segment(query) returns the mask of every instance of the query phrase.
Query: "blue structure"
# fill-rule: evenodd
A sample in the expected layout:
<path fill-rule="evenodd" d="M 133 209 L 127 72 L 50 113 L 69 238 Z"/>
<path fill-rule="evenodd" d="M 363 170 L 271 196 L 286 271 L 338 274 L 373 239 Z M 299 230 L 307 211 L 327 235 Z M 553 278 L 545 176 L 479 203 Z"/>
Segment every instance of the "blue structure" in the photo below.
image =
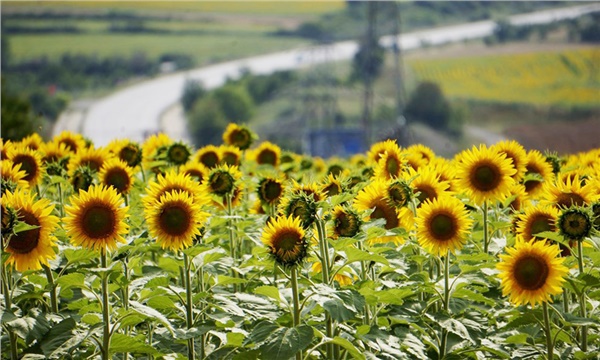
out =
<path fill-rule="evenodd" d="M 367 149 L 364 140 L 364 132 L 360 129 L 346 129 L 340 128 L 338 129 L 316 129 L 307 131 L 307 145 L 309 153 L 313 156 L 317 156 L 327 158 L 334 156 L 345 157 L 360 153 L 364 153 Z"/>

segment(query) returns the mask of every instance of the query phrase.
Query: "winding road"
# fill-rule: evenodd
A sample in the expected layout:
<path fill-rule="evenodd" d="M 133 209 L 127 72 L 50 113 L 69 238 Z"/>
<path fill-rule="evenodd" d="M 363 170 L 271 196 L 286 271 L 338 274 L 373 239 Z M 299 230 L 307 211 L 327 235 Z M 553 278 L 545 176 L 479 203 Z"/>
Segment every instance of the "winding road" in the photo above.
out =
<path fill-rule="evenodd" d="M 79 104 L 61 116 L 54 130 L 55 134 L 63 130 L 77 131 L 89 138 L 98 146 L 103 146 L 115 138 L 127 138 L 141 142 L 150 134 L 160 131 L 164 131 L 176 140 L 188 140 L 185 135 L 185 120 L 182 113 L 170 111 L 180 100 L 186 79 L 199 80 L 208 90 L 223 84 L 227 78 L 234 78 L 240 75 L 241 70 L 246 69 L 255 74 L 265 74 L 280 70 L 296 69 L 330 61 L 338 61 L 351 59 L 359 47 L 355 41 L 345 41 L 327 45 L 307 47 L 231 61 L 187 71 L 162 76 L 122 89 L 91 103 Z M 435 45 L 484 37 L 492 34 L 496 22 L 487 20 L 458 25 L 448 26 L 402 34 L 399 38 L 399 45 L 402 50 L 416 49 L 424 45 Z M 541 11 L 509 17 L 511 21 L 515 25 L 546 23 L 561 19 L 574 18 L 590 12 L 600 11 L 600 3 L 593 3 L 585 5 Z M 380 39 L 382 46 L 391 47 L 394 41 L 393 36 L 385 36 Z M 167 111 L 169 115 L 168 119 L 161 121 Z"/>

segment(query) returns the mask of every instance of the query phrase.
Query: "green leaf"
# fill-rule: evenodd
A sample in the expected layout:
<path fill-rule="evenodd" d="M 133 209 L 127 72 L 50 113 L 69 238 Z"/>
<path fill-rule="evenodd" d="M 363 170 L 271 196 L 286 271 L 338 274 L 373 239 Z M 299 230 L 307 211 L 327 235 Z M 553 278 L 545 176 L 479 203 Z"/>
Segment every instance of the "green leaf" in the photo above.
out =
<path fill-rule="evenodd" d="M 353 359 L 366 359 L 365 355 L 358 349 L 348 340 L 344 338 L 337 336 L 325 343 L 330 343 L 341 346 L 342 347 L 347 350 Z"/>
<path fill-rule="evenodd" d="M 266 321 L 261 321 L 256 325 L 251 333 L 244 342 L 244 346 L 252 343 L 256 345 L 256 346 L 260 346 L 267 341 L 272 333 L 280 327 L 272 322 Z"/>
<path fill-rule="evenodd" d="M 147 305 L 155 309 L 165 310 L 171 310 L 176 309 L 175 303 L 169 296 L 165 295 L 159 295 L 151 297 L 146 301 Z"/>
<path fill-rule="evenodd" d="M 389 266 L 389 261 L 384 257 L 380 255 L 371 253 L 352 247 L 348 247 L 344 249 L 347 256 L 347 261 L 350 263 L 357 261 L 372 261 L 384 264 Z"/>
<path fill-rule="evenodd" d="M 158 321 L 164 325 L 169 329 L 172 334 L 173 332 L 173 328 L 169 320 L 162 314 L 156 310 L 148 306 L 142 304 L 136 301 L 130 301 L 130 305 L 131 309 L 139 313 L 144 316 Z"/>
<path fill-rule="evenodd" d="M 25 222 L 21 221 L 17 221 L 13 228 L 13 232 L 14 234 L 18 234 L 18 233 L 35 229 L 40 228 L 40 226 L 38 225 L 32 225 L 28 224 Z"/>
<path fill-rule="evenodd" d="M 238 284 L 242 284 L 247 282 L 247 280 L 239 278 L 236 278 L 225 275 L 219 275 L 217 279 L 217 283 L 214 285 L 226 286 L 224 285 Z"/>
<path fill-rule="evenodd" d="M 240 333 L 233 332 L 229 332 L 226 334 L 227 340 L 227 344 L 228 346 L 241 347 L 244 339 L 245 338 L 244 334 Z"/>
<path fill-rule="evenodd" d="M 286 303 L 282 297 L 281 296 L 279 291 L 277 287 L 271 286 L 260 286 L 260 287 L 255 288 L 254 293 L 258 295 L 262 295 L 275 300 L 278 303 L 284 302 Z"/>
<path fill-rule="evenodd" d="M 86 249 L 63 249 L 63 253 L 69 263 L 74 263 L 85 262 L 97 258 L 98 256 L 97 252 Z"/>
<path fill-rule="evenodd" d="M 101 318 L 100 318 L 99 314 L 91 313 L 87 313 L 82 316 L 81 321 L 82 322 L 89 325 L 94 325 L 102 322 Z"/>
<path fill-rule="evenodd" d="M 281 327 L 274 331 L 271 335 L 270 341 L 263 344 L 260 348 L 263 360 L 274 360 L 287 359 L 293 356 L 300 351 L 304 350 L 312 342 L 313 336 L 313 328 L 307 325 L 299 325 L 301 326 L 291 328 Z"/>
<path fill-rule="evenodd" d="M 507 344 L 528 344 L 527 338 L 528 340 L 529 335 L 524 333 L 518 333 L 520 334 L 515 334 L 507 337 L 504 342 Z"/>
<path fill-rule="evenodd" d="M 403 299 L 410 296 L 414 295 L 414 290 L 410 288 L 406 287 L 407 288 L 397 288 L 389 289 L 378 291 L 374 291 L 373 293 L 377 298 L 378 303 L 394 305 L 402 305 L 404 301 Z"/>
<path fill-rule="evenodd" d="M 122 353 L 126 352 L 134 354 L 148 354 L 155 355 L 159 352 L 153 347 L 144 343 L 141 339 L 145 338 L 141 335 L 136 337 L 132 337 L 124 334 L 119 333 L 115 333 L 111 336 L 110 347 L 110 354 L 118 353 Z"/>
<path fill-rule="evenodd" d="M 80 273 L 72 273 L 64 275 L 57 278 L 55 281 L 58 286 L 60 286 L 60 293 L 72 287 L 80 288 L 85 286 L 84 282 L 85 280 L 85 275 Z"/>
<path fill-rule="evenodd" d="M 540 238 L 544 238 L 549 240 L 553 240 L 559 243 L 563 243 L 568 245 L 568 242 L 565 242 L 564 237 L 559 234 L 558 232 L 548 231 L 542 231 L 544 232 L 540 232 L 533 234 L 537 237 Z"/>
<path fill-rule="evenodd" d="M 216 248 L 202 253 L 196 256 L 193 261 L 196 267 L 201 267 L 207 265 L 224 257 L 228 255 L 222 248 Z"/>
<path fill-rule="evenodd" d="M 598 327 L 598 322 L 588 318 L 585 318 L 573 315 L 569 313 L 565 313 L 564 315 L 563 313 L 564 321 L 561 322 L 565 325 L 578 326 L 591 326 Z"/>
<path fill-rule="evenodd" d="M 72 330 L 76 328 L 77 324 L 73 318 L 68 318 L 63 320 L 59 323 L 53 326 L 45 335 L 40 343 L 40 347 L 45 356 L 49 356 L 64 343 L 70 339 L 73 335 Z"/>
<path fill-rule="evenodd" d="M 471 337 L 467 329 L 461 322 L 457 320 L 452 318 L 448 318 L 439 322 L 441 327 L 452 333 L 457 335 L 464 340 L 468 340 L 470 342 L 474 344 L 475 342 Z"/>

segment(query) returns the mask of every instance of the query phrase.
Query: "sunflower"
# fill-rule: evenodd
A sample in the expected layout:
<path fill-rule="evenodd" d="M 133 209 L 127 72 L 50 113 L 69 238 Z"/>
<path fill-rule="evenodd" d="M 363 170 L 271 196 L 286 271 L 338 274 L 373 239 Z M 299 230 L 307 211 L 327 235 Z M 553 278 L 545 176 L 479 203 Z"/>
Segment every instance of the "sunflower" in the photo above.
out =
<path fill-rule="evenodd" d="M 479 149 L 475 147 L 471 150 L 465 150 L 460 156 L 461 161 L 457 165 L 457 185 L 470 197 L 472 201 L 478 204 L 488 201 L 494 201 L 501 200 L 509 195 L 510 187 L 514 181 L 512 178 L 516 171 L 513 167 L 510 160 L 503 154 L 499 153 L 492 148 L 488 148 L 484 145 L 480 145 Z"/>
<path fill-rule="evenodd" d="M 40 147 L 44 142 L 43 138 L 37 133 L 33 133 L 25 137 L 20 140 L 20 144 L 21 144 L 32 150 L 38 150 Z"/>
<path fill-rule="evenodd" d="M 94 183 L 94 173 L 89 167 L 85 166 L 81 166 L 75 169 L 69 178 L 69 181 L 72 186 L 75 193 L 77 193 L 81 190 L 87 191 L 90 186 Z"/>
<path fill-rule="evenodd" d="M 380 178 L 387 180 L 394 179 L 400 177 L 402 172 L 405 167 L 403 156 L 402 152 L 391 146 L 391 149 L 387 150 L 382 154 L 380 155 L 380 159 L 378 160 L 374 170 L 375 172 L 375 177 Z"/>
<path fill-rule="evenodd" d="M 338 158 L 334 158 L 329 160 L 326 172 L 327 175 L 333 175 L 334 177 L 338 177 L 347 171 L 344 165 L 342 160 Z"/>
<path fill-rule="evenodd" d="M 193 160 L 203 165 L 209 169 L 216 167 L 221 162 L 220 156 L 220 152 L 219 148 L 213 145 L 207 145 L 197 150 L 193 157 Z"/>
<path fill-rule="evenodd" d="M 256 135 L 247 127 L 242 125 L 238 125 L 234 123 L 229 123 L 225 130 L 223 134 L 223 140 L 224 144 L 234 146 L 241 150 L 248 149 L 256 138 Z"/>
<path fill-rule="evenodd" d="M 133 171 L 125 162 L 117 158 L 112 158 L 104 163 L 100 170 L 99 175 L 98 173 L 99 182 L 109 187 L 111 186 L 115 188 L 119 194 L 127 194 L 133 185 Z"/>
<path fill-rule="evenodd" d="M 317 184 L 312 182 L 307 182 L 299 183 L 293 179 L 293 184 L 291 190 L 291 194 L 304 194 L 312 198 L 315 202 L 319 202 L 325 200 L 325 195 L 322 190 L 321 186 Z"/>
<path fill-rule="evenodd" d="M 268 176 L 262 178 L 259 182 L 258 186 L 257 191 L 258 196 L 261 201 L 266 204 L 276 204 L 281 198 L 284 192 L 285 188 L 283 182 L 276 177 Z"/>
<path fill-rule="evenodd" d="M 529 196 L 533 198 L 537 197 L 542 191 L 544 182 L 553 182 L 554 174 L 551 165 L 547 162 L 542 154 L 536 150 L 531 150 L 527 153 L 526 166 L 526 172 L 522 181 Z"/>
<path fill-rule="evenodd" d="M 157 241 L 163 249 L 169 249 L 176 251 L 184 249 L 191 246 L 195 237 L 201 235 L 201 227 L 208 217 L 208 213 L 201 211 L 201 206 L 195 202 L 192 196 L 186 192 L 182 191 L 173 191 L 163 194 L 157 202 L 151 204 L 147 203 L 144 210 L 149 232 L 151 236 L 156 237 Z"/>
<path fill-rule="evenodd" d="M 438 174 L 433 169 L 428 166 L 423 166 L 417 170 L 412 169 L 414 168 L 409 168 L 403 175 L 403 179 L 408 183 L 413 190 L 414 194 L 419 201 L 418 206 L 427 200 L 432 200 L 448 192 L 450 186 L 449 182 L 441 181 Z"/>
<path fill-rule="evenodd" d="M 17 188 L 26 189 L 29 187 L 29 183 L 25 179 L 27 175 L 26 171 L 21 170 L 21 164 L 14 164 L 11 160 L 5 159 L 0 161 L 1 169 L 1 174 L 0 176 L 4 184 L 8 182 L 12 183 L 11 187 L 13 187 L 12 192 Z M 3 194 L 5 190 L 3 186 L 2 192 Z"/>
<path fill-rule="evenodd" d="M 42 155 L 42 159 L 45 164 L 55 163 L 56 162 L 60 162 L 64 159 L 68 158 L 71 153 L 65 144 L 54 141 L 44 143 L 41 145 L 39 150 Z"/>
<path fill-rule="evenodd" d="M 288 217 L 278 217 L 273 220 L 268 222 L 263 231 L 261 240 L 268 249 L 268 251 L 278 264 L 285 267 L 289 267 L 300 264 L 307 255 L 308 243 L 306 234 L 301 224 L 300 218 L 289 215 Z"/>
<path fill-rule="evenodd" d="M 185 192 L 193 198 L 195 203 L 201 205 L 208 204 L 210 201 L 205 188 L 188 175 L 171 169 L 163 175 L 158 174 L 156 181 L 149 181 L 146 188 L 147 194 L 142 200 L 145 206 L 150 206 L 159 201 L 162 196 L 167 193 L 181 191 Z"/>
<path fill-rule="evenodd" d="M 369 184 L 359 192 L 354 200 L 354 207 L 360 211 L 366 211 L 374 209 L 369 218 L 372 219 L 377 219 L 382 218 L 386 220 L 385 229 L 392 229 L 398 227 L 399 223 L 398 215 L 394 207 L 390 203 L 387 198 L 387 181 L 381 180 L 375 180 Z"/>
<path fill-rule="evenodd" d="M 15 165 L 20 165 L 20 169 L 25 172 L 26 176 L 22 179 L 27 181 L 30 187 L 35 187 L 41 180 L 45 171 L 43 164 L 42 157 L 39 151 L 31 149 L 23 145 L 19 145 L 15 144 L 9 148 L 8 157 Z"/>
<path fill-rule="evenodd" d="M 465 242 L 472 225 L 472 221 L 469 217 L 469 212 L 460 200 L 452 196 L 441 196 L 431 201 L 427 201 L 417 210 L 416 217 L 417 236 L 419 244 L 431 254 L 439 256 L 446 256 L 448 251 L 453 253 L 461 248 Z"/>
<path fill-rule="evenodd" d="M 548 206 L 529 206 L 518 216 L 518 220 L 516 222 L 517 234 L 522 237 L 525 241 L 529 241 L 537 239 L 544 239 L 541 237 L 536 236 L 536 234 L 547 231 L 556 231 L 556 221 L 558 217 L 558 209 Z"/>
<path fill-rule="evenodd" d="M 66 130 L 53 137 L 52 141 L 60 144 L 64 144 L 69 151 L 74 154 L 87 147 L 86 141 L 84 137 L 80 134 L 75 133 Z"/>
<path fill-rule="evenodd" d="M 138 143 L 127 139 L 114 139 L 106 146 L 109 151 L 114 154 L 121 160 L 127 163 L 127 165 L 133 169 L 141 163 L 142 159 L 142 149 Z"/>
<path fill-rule="evenodd" d="M 170 144 L 166 149 L 166 159 L 168 163 L 175 165 L 182 165 L 187 163 L 191 155 L 191 151 L 188 145 L 180 141 L 178 141 Z"/>
<path fill-rule="evenodd" d="M 527 193 L 523 184 L 514 182 L 510 189 L 510 197 L 509 195 L 510 202 L 505 206 L 510 208 L 512 212 L 518 212 L 522 209 L 526 207 L 530 204 L 530 199 Z"/>
<path fill-rule="evenodd" d="M 380 160 L 381 156 L 387 152 L 401 153 L 401 150 L 395 139 L 394 140 L 389 139 L 387 140 L 375 143 L 371 146 L 369 152 L 368 150 L 367 156 L 368 160 L 375 164 Z"/>
<path fill-rule="evenodd" d="M 600 198 L 594 191 L 593 187 L 589 184 L 582 186 L 580 176 L 577 174 L 572 177 L 559 178 L 555 181 L 546 183 L 543 188 L 540 202 L 543 204 L 551 205 L 560 209 L 567 208 L 573 206 L 587 206 Z"/>
<path fill-rule="evenodd" d="M 526 171 L 526 165 L 527 153 L 524 147 L 514 140 L 503 140 L 493 145 L 491 148 L 495 149 L 499 153 L 505 155 L 507 159 L 511 160 L 512 166 L 515 170 L 514 176 L 512 176 L 515 181 L 520 181 L 524 175 Z"/>
<path fill-rule="evenodd" d="M 241 166 L 241 160 L 242 154 L 240 149 L 234 146 L 230 145 L 220 145 L 219 148 L 220 154 L 221 164 L 226 164 L 232 166 Z"/>
<path fill-rule="evenodd" d="M 231 208 L 235 208 L 241 205 L 244 197 L 245 191 L 244 193 L 245 187 L 243 183 L 238 183 L 238 184 L 231 195 Z M 221 210 L 226 211 L 228 210 L 227 197 L 225 196 L 212 196 L 212 205 Z"/>
<path fill-rule="evenodd" d="M 452 192 L 457 192 L 455 183 L 456 175 L 456 170 L 452 163 L 446 159 L 440 157 L 436 157 L 429 163 L 428 168 L 431 169 L 436 174 L 440 182 L 448 182 L 448 188 L 445 190 Z"/>
<path fill-rule="evenodd" d="M 389 183 L 386 190 L 387 194 L 387 198 L 392 205 L 398 209 L 408 206 L 413 199 L 415 191 L 408 182 L 404 179 L 397 179 L 390 182 Z"/>
<path fill-rule="evenodd" d="M 561 235 L 568 239 L 582 241 L 591 234 L 593 227 L 593 213 L 591 209 L 579 207 L 571 207 L 561 211 L 557 220 L 557 226 Z"/>
<path fill-rule="evenodd" d="M 13 146 L 14 145 L 10 140 L 6 140 L 6 141 L 0 137 L 0 160 L 3 160 L 8 158 L 7 153 L 8 155 L 9 149 L 9 148 Z"/>
<path fill-rule="evenodd" d="M 55 216 L 51 215 L 54 207 L 49 200 L 45 199 L 36 200 L 32 194 L 23 190 L 17 190 L 15 193 L 7 192 L 2 196 L 2 208 L 11 208 L 15 211 L 19 221 L 23 222 L 29 225 L 38 227 L 32 229 L 19 232 L 10 236 L 6 247 L 6 251 L 9 255 L 7 260 L 7 264 L 13 264 L 16 270 L 22 272 L 28 270 L 36 270 L 41 269 L 41 265 L 48 265 L 48 260 L 55 258 L 55 251 L 53 247 L 56 240 L 52 234 L 57 227 L 59 219 Z"/>
<path fill-rule="evenodd" d="M 123 200 L 114 188 L 101 185 L 93 185 L 87 191 L 83 190 L 70 198 L 70 205 L 65 206 L 67 216 L 64 220 L 65 228 L 73 244 L 90 249 L 106 251 L 116 249 L 118 242 L 125 243 L 124 235 L 128 234 L 128 225 L 124 222 L 128 214 L 128 207 L 124 206 Z"/>
<path fill-rule="evenodd" d="M 208 175 L 209 170 L 205 166 L 200 163 L 195 162 L 191 161 L 183 165 L 179 168 L 179 172 L 183 174 L 188 175 L 199 183 L 203 183 L 204 179 L 206 179 Z"/>
<path fill-rule="evenodd" d="M 71 157 L 68 164 L 68 171 L 69 175 L 72 175 L 76 169 L 82 166 L 86 166 L 90 168 L 93 172 L 99 171 L 102 166 L 104 162 L 113 157 L 113 155 L 105 148 L 86 148 L 81 150 Z"/>
<path fill-rule="evenodd" d="M 173 141 L 167 134 L 163 133 L 158 133 L 152 135 L 146 139 L 142 145 L 142 161 L 145 163 L 150 163 L 155 161 L 157 154 L 158 150 L 162 148 L 166 148 L 171 145 Z"/>
<path fill-rule="evenodd" d="M 500 255 L 501 260 L 495 267 L 501 272 L 498 276 L 501 280 L 501 284 L 503 296 L 509 296 L 510 301 L 516 305 L 527 304 L 533 306 L 537 303 L 551 302 L 551 295 L 561 294 L 563 290 L 562 286 L 569 269 L 563 265 L 564 258 L 559 257 L 560 251 L 559 246 L 547 244 L 543 241 L 527 241 L 517 240 L 515 247 L 507 248 L 507 254 Z"/>
<path fill-rule="evenodd" d="M 206 182 L 206 184 L 211 194 L 222 197 L 228 194 L 232 194 L 239 185 L 239 181 L 242 175 L 237 166 L 231 166 L 224 164 L 226 165 L 220 165 L 210 170 Z"/>
<path fill-rule="evenodd" d="M 340 237 L 346 237 L 351 238 L 358 234 L 363 223 L 361 218 L 356 210 L 349 206 L 336 205 L 332 212 L 332 225 L 328 233 L 329 233 L 334 240 Z"/>
<path fill-rule="evenodd" d="M 262 165 L 270 165 L 276 167 L 280 164 L 281 151 L 280 147 L 268 141 L 263 141 L 258 147 L 252 150 L 249 154 L 249 158 L 254 160 L 257 164 Z"/>
<path fill-rule="evenodd" d="M 279 211 L 286 216 L 298 217 L 303 228 L 308 229 L 311 227 L 315 220 L 317 212 L 317 204 L 314 200 L 314 198 L 304 193 L 293 193 L 285 196 L 282 200 L 279 206 Z"/>
<path fill-rule="evenodd" d="M 419 144 L 410 145 L 410 146 L 406 148 L 406 153 L 412 154 L 416 157 L 420 157 L 421 159 L 420 163 L 424 165 L 428 165 L 430 163 L 435 159 L 435 155 L 434 151 L 430 148 L 424 145 L 419 143 Z"/>
<path fill-rule="evenodd" d="M 345 191 L 346 187 L 343 181 L 338 177 L 332 174 L 328 174 L 328 175 L 324 182 L 320 186 L 320 192 L 325 194 L 329 197 L 341 194 Z"/>

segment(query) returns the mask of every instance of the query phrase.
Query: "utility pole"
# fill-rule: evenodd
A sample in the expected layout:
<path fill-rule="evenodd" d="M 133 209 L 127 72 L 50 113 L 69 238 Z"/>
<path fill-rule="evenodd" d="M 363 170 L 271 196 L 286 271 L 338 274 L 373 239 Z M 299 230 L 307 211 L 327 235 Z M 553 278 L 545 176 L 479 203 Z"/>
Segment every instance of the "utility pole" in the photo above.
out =
<path fill-rule="evenodd" d="M 401 20 L 400 5 L 397 1 L 394 1 L 393 6 L 393 35 L 394 73 L 396 96 L 396 106 L 397 134 L 398 140 L 401 145 L 406 145 L 409 141 L 407 122 L 406 118 L 404 117 L 405 93 L 403 79 L 401 54 L 400 33 L 401 35 L 400 24 Z"/>
<path fill-rule="evenodd" d="M 370 70 L 374 64 L 370 64 L 373 60 L 371 55 L 376 47 L 374 42 L 378 41 L 375 30 L 376 20 L 377 2 L 373 1 L 369 1 L 367 4 L 367 30 L 365 42 L 366 52 L 366 59 L 363 70 L 364 85 L 362 127 L 364 131 L 365 141 L 365 145 L 368 147 L 371 141 L 371 116 L 373 104 L 373 86 L 374 76 Z"/>

